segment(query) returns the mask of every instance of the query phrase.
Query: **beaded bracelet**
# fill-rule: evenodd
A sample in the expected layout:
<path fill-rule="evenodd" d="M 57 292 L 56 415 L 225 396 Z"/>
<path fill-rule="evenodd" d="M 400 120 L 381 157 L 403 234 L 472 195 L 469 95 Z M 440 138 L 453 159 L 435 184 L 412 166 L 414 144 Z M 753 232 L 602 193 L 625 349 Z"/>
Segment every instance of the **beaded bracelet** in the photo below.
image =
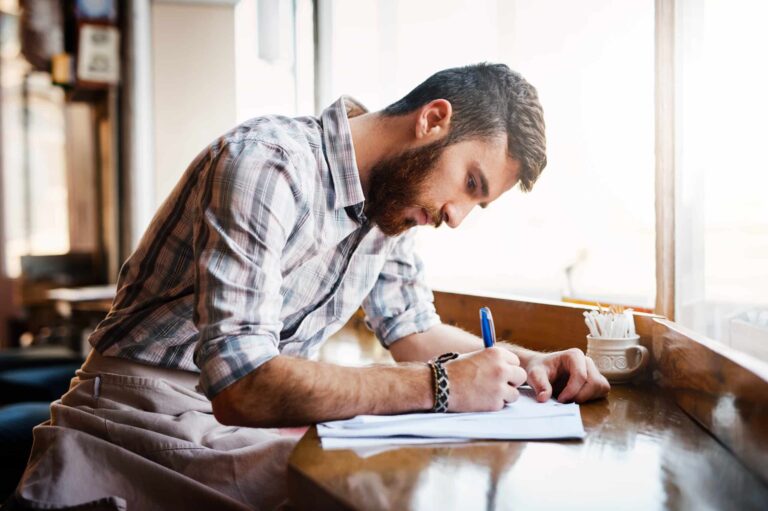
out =
<path fill-rule="evenodd" d="M 434 405 L 431 412 L 440 413 L 444 413 L 448 411 L 448 405 L 450 390 L 448 376 L 442 364 L 458 357 L 458 353 L 448 352 L 427 363 L 432 370 L 433 375 Z"/>

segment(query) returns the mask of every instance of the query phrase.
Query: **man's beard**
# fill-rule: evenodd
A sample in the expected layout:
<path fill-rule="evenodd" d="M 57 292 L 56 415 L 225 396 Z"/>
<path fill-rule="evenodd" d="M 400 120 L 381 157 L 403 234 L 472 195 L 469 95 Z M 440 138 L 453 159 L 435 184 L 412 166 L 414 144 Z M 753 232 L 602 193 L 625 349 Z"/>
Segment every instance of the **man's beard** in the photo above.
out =
<path fill-rule="evenodd" d="M 431 223 L 438 227 L 442 221 L 442 214 L 431 206 L 426 204 L 419 204 L 427 180 L 446 145 L 442 140 L 422 147 L 408 150 L 396 156 L 376 163 L 370 171 L 369 191 L 365 206 L 365 213 L 369 220 L 376 224 L 383 233 L 389 236 L 397 236 L 418 223 L 414 220 L 403 215 L 407 207 L 421 207 L 427 211 Z"/>

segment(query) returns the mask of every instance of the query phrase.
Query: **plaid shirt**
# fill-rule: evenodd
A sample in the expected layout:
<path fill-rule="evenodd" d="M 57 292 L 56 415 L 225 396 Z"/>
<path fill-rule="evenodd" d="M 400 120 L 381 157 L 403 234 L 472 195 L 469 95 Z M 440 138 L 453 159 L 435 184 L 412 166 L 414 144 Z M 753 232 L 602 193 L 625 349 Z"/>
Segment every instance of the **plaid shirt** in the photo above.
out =
<path fill-rule="evenodd" d="M 397 237 L 387 237 L 363 215 L 364 198 L 357 170 L 344 98 L 338 100 L 318 118 L 260 117 L 241 124 L 206 148 L 192 163 L 152 221 L 137 248 L 121 268 L 113 307 L 88 341 L 99 353 L 163 367 L 201 372 L 200 386 L 209 398 L 279 354 L 310 358 L 316 355 L 322 342 L 344 325 L 362 303 L 368 324 L 385 347 L 411 333 L 424 331 L 438 323 L 431 292 L 424 283 L 422 265 L 413 248 L 413 230 Z"/>

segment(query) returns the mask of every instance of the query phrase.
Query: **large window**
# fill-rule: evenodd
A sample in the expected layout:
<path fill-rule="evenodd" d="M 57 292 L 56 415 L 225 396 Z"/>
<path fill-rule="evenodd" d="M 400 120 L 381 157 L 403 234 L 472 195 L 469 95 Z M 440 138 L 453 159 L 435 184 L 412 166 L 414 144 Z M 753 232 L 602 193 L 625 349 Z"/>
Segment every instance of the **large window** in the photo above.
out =
<path fill-rule="evenodd" d="M 420 233 L 420 252 L 425 259 L 430 283 L 436 288 L 545 298 L 610 302 L 653 308 L 656 290 L 655 264 L 665 264 L 665 246 L 675 245 L 675 282 L 659 282 L 660 289 L 674 288 L 676 321 L 712 338 L 768 360 L 768 173 L 763 152 L 768 114 L 768 72 L 762 64 L 768 37 L 764 28 L 768 7 L 762 2 L 702 0 L 615 2 L 608 0 L 474 0 L 373 1 L 321 0 L 321 38 L 319 96 L 325 105 L 344 92 L 356 96 L 371 109 L 379 109 L 397 99 L 435 70 L 480 61 L 504 62 L 521 73 L 539 89 L 547 123 L 549 165 L 530 194 L 511 192 L 484 211 L 473 212 L 457 231 L 425 229 Z M 674 157 L 663 163 L 675 172 L 674 216 L 661 215 L 664 223 L 675 222 L 675 234 L 655 255 L 655 142 L 674 146 Z M 674 115 L 655 118 L 661 107 L 654 100 L 655 73 L 671 62 L 674 70 L 668 84 L 660 79 L 660 88 L 673 87 Z M 659 27 L 672 27 L 673 51 L 654 57 L 655 32 Z M 670 123 L 657 132 L 654 122 Z"/>
<path fill-rule="evenodd" d="M 145 215 L 147 222 L 155 209 L 168 195 L 191 160 L 207 145 L 240 122 L 256 116 L 269 114 L 296 115 L 312 115 L 314 108 L 313 0 L 241 0 L 237 2 L 151 2 L 151 78 L 154 109 L 152 123 L 155 167 L 154 196 Z"/>
<path fill-rule="evenodd" d="M 314 68 L 313 5 L 312 0 L 241 0 L 235 8 L 236 112 L 238 123 L 259 115 L 278 113 L 284 115 L 312 115 L 314 108 Z"/>
<path fill-rule="evenodd" d="M 503 62 L 522 73 L 539 90 L 547 124 L 549 165 L 530 194 L 513 191 L 483 211 L 475 210 L 457 230 L 424 228 L 420 235 L 420 248 L 431 284 L 437 288 L 522 295 L 557 300 L 564 298 L 617 302 L 650 308 L 655 297 L 654 264 L 654 7 L 653 2 L 494 0 L 355 1 L 334 0 L 330 14 L 332 32 L 330 56 L 321 72 L 325 80 L 322 98 L 326 104 L 342 93 L 353 94 L 371 109 L 379 109 L 402 96 L 431 73 L 443 68 L 483 61 Z"/>
<path fill-rule="evenodd" d="M 768 18 L 768 3 L 748 1 L 685 0 L 678 2 L 677 37 L 677 164 L 679 181 L 677 208 L 678 272 L 677 293 L 679 322 L 709 336 L 768 359 L 768 166 L 765 155 L 768 112 L 768 68 L 762 64 L 768 44 L 765 22 Z"/>
<path fill-rule="evenodd" d="M 21 270 L 21 255 L 63 254 L 69 250 L 69 226 L 68 222 L 65 141 L 64 93 L 60 88 L 52 85 L 49 73 L 35 71 L 22 55 L 19 34 L 19 7 L 17 1 L 4 0 L 0 5 L 2 24 L 1 58 L 0 62 L 2 126 L 0 130 L 2 153 L 0 188 L 3 195 L 0 199 L 5 219 L 4 232 L 5 272 L 12 277 L 18 276 Z"/>

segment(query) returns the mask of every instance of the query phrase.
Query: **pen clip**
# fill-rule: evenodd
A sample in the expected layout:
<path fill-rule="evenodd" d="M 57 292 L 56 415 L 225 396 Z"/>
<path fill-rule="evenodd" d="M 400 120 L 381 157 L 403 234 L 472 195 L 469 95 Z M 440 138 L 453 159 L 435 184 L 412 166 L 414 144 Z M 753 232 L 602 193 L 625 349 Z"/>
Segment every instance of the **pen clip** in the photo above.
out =
<path fill-rule="evenodd" d="M 490 309 L 488 309 L 487 316 L 488 325 L 491 341 L 494 346 L 496 343 L 496 339 L 495 328 L 492 314 L 491 313 Z"/>

